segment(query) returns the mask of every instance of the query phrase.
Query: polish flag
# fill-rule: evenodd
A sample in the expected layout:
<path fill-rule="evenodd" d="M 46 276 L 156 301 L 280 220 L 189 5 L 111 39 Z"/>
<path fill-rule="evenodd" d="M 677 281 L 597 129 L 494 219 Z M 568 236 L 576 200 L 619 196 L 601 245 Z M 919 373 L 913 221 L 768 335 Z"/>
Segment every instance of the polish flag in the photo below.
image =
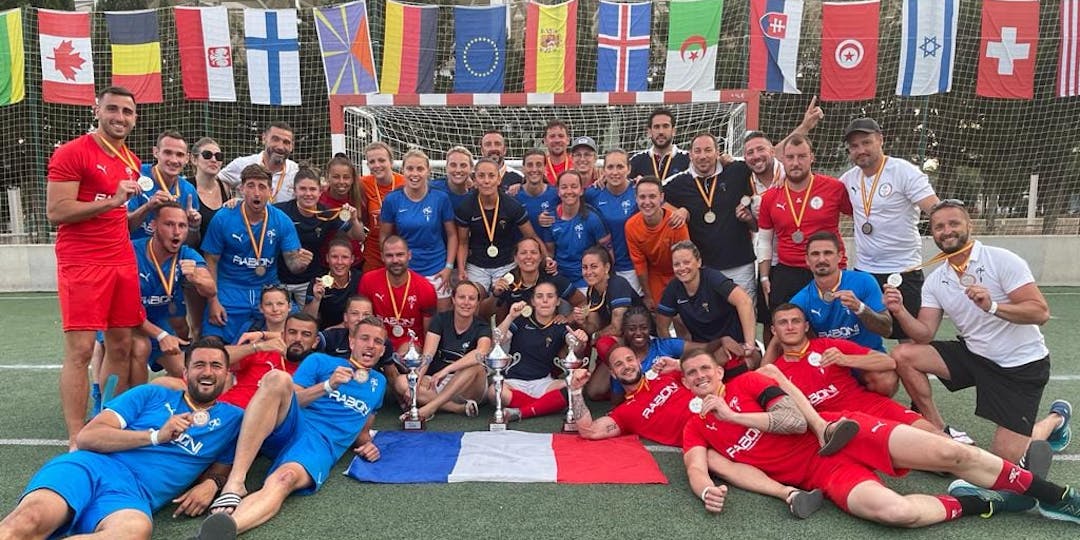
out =
<path fill-rule="evenodd" d="M 186 99 L 199 101 L 236 102 L 233 69 L 233 53 L 229 31 L 227 7 L 175 7 L 175 16 L 183 85 Z"/>

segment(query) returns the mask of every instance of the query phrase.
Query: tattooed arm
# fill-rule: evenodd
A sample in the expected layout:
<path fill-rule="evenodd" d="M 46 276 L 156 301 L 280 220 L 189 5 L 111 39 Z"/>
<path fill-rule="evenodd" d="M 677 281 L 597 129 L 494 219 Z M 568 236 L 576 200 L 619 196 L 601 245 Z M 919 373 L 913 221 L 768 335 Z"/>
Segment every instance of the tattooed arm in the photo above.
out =
<path fill-rule="evenodd" d="M 741 413 L 733 411 L 723 399 L 711 395 L 704 398 L 703 411 L 712 411 L 721 420 L 771 433 L 782 434 L 799 434 L 807 432 L 807 422 L 805 418 L 799 411 L 790 397 L 786 395 L 781 395 L 773 400 L 765 412 L 755 412 Z"/>
<path fill-rule="evenodd" d="M 570 392 L 571 400 L 570 406 L 576 419 L 579 435 L 586 439 L 605 439 L 621 435 L 621 430 L 612 418 L 605 416 L 594 420 L 589 409 L 585 403 L 582 393 L 579 389 Z"/>

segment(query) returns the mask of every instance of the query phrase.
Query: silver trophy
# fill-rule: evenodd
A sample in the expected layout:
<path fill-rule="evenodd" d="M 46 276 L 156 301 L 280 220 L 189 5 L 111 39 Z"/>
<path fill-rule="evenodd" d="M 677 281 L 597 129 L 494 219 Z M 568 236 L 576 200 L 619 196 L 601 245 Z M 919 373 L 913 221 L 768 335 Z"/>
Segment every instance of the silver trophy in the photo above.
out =
<path fill-rule="evenodd" d="M 504 379 L 504 372 L 510 369 L 520 361 L 520 354 L 516 353 L 512 355 L 506 353 L 501 346 L 502 337 L 499 328 L 494 328 L 493 333 L 493 349 L 484 357 L 485 365 L 492 374 L 492 380 L 496 407 L 489 426 L 489 431 L 505 431 L 507 427 L 507 416 L 504 411 L 501 396 Z"/>
<path fill-rule="evenodd" d="M 571 382 L 573 370 L 577 369 L 588 368 L 590 361 L 590 357 L 580 358 L 576 355 L 574 350 L 581 343 L 573 333 L 566 333 L 566 340 L 568 351 L 567 355 L 562 358 L 556 357 L 554 360 L 555 365 L 562 369 L 565 373 L 568 403 L 572 402 L 572 396 L 570 396 Z M 573 412 L 572 403 L 568 408 L 562 430 L 565 433 L 576 433 L 578 430 Z"/>
<path fill-rule="evenodd" d="M 411 403 L 408 413 L 402 421 L 402 429 L 408 431 L 422 431 L 425 426 L 425 419 L 420 417 L 417 404 L 417 389 L 420 369 L 428 363 L 429 359 L 420 354 L 416 347 L 416 335 L 413 331 L 409 330 L 410 343 L 407 352 L 403 356 L 396 353 L 393 356 L 393 361 L 402 367 L 408 370 L 407 380 Z"/>

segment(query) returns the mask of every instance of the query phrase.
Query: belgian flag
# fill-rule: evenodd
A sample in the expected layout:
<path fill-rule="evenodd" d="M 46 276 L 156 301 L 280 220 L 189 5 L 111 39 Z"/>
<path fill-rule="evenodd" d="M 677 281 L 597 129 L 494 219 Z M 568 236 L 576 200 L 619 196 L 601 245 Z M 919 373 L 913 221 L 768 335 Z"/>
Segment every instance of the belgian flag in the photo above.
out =
<path fill-rule="evenodd" d="M 162 102 L 161 57 L 157 13 L 153 9 L 142 11 L 112 12 L 105 13 L 112 55 L 112 84 L 132 90 L 137 104 Z"/>

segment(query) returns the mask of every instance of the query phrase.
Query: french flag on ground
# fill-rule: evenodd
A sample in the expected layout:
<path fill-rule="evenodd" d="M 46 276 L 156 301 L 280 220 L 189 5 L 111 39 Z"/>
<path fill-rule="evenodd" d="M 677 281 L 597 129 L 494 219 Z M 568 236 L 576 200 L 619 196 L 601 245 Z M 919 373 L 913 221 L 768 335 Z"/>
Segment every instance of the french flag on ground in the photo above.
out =
<path fill-rule="evenodd" d="M 377 433 L 373 441 L 380 450 L 380 459 L 372 463 L 356 457 L 344 474 L 360 481 L 378 483 L 532 482 L 590 484 L 604 483 L 621 484 L 668 483 L 653 457 L 636 436 L 626 436 L 590 442 L 575 435 L 516 432 L 417 432 L 390 431 Z"/>

